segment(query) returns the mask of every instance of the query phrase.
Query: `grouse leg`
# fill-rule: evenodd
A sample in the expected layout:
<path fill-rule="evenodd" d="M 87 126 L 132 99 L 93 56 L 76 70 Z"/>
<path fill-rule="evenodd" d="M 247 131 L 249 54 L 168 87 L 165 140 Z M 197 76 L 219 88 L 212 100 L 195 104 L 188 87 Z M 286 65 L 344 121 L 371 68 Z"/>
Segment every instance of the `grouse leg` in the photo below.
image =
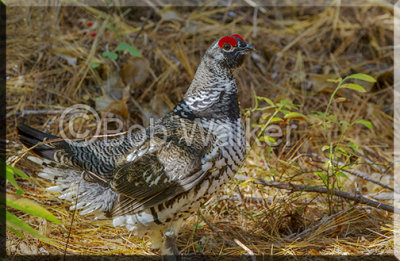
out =
<path fill-rule="evenodd" d="M 163 260 L 170 261 L 180 261 L 181 259 L 178 249 L 176 245 L 176 233 L 172 231 L 166 231 L 164 234 L 163 242 L 161 250 L 161 254 L 163 255 Z"/>

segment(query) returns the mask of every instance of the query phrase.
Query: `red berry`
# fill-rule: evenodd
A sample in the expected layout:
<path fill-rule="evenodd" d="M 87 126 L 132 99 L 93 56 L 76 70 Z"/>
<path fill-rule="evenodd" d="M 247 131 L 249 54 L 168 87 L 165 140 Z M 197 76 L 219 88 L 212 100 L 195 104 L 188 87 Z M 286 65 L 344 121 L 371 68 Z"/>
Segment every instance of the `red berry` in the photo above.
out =
<path fill-rule="evenodd" d="M 92 32 L 91 35 L 93 37 L 94 37 L 98 34 L 96 32 Z"/>
<path fill-rule="evenodd" d="M 88 22 L 87 25 L 89 27 L 90 27 L 94 24 L 92 22 Z"/>
<path fill-rule="evenodd" d="M 84 30 L 83 35 L 86 35 L 88 33 L 85 31 Z"/>

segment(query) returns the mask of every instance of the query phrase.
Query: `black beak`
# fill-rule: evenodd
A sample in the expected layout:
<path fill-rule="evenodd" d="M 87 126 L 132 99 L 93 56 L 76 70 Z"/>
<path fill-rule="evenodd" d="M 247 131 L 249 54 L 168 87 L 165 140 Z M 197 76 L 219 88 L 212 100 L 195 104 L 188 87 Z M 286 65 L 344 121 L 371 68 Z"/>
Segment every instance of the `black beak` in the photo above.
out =
<path fill-rule="evenodd" d="M 245 47 L 243 49 L 247 51 L 255 51 L 255 47 L 252 45 L 247 43 Z"/>

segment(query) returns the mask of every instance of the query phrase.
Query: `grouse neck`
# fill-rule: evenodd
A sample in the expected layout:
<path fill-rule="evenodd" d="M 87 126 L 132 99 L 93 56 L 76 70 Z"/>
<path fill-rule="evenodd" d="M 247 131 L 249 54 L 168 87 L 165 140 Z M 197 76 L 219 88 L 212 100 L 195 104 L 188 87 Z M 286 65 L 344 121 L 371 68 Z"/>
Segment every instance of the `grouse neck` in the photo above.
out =
<path fill-rule="evenodd" d="M 234 120 L 238 119 L 240 116 L 237 93 L 237 88 L 233 74 L 230 70 L 218 65 L 203 59 L 198 68 L 191 84 L 183 99 L 182 103 L 197 117 L 214 118 L 228 118 Z"/>

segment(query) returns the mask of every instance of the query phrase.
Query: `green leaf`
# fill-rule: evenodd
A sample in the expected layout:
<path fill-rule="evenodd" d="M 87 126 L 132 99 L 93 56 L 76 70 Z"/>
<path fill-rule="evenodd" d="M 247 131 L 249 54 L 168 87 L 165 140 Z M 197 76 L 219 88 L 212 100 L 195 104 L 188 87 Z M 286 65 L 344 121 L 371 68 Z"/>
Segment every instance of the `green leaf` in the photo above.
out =
<path fill-rule="evenodd" d="M 330 148 L 330 146 L 329 145 L 325 145 L 322 147 L 322 151 L 324 151 Z"/>
<path fill-rule="evenodd" d="M 103 57 L 106 57 L 113 61 L 114 61 L 118 58 L 118 54 L 114 52 L 106 51 L 105 50 L 102 54 Z"/>
<path fill-rule="evenodd" d="M 320 177 L 323 181 L 325 184 L 327 180 L 327 175 L 325 173 L 318 171 L 316 171 L 315 174 Z"/>
<path fill-rule="evenodd" d="M 7 168 L 9 167 L 7 164 L 6 173 L 6 180 L 7 180 L 13 185 L 14 185 L 15 188 L 17 188 L 17 194 L 20 195 L 24 192 L 23 191 L 19 186 L 16 181 L 14 177 L 14 173 L 11 168 Z"/>
<path fill-rule="evenodd" d="M 279 122 L 284 120 L 278 117 L 273 117 L 270 122 L 272 123 L 273 122 Z"/>
<path fill-rule="evenodd" d="M 330 121 L 334 121 L 337 117 L 336 115 L 332 114 L 333 115 L 328 115 L 327 117 Z"/>
<path fill-rule="evenodd" d="M 6 212 L 6 226 L 14 230 L 21 231 L 29 234 L 33 236 L 46 242 L 52 241 L 50 239 L 41 234 L 36 230 L 26 223 L 14 215 L 7 211 Z"/>
<path fill-rule="evenodd" d="M 361 120 L 357 120 L 353 123 L 358 124 L 356 123 L 361 124 L 368 128 L 368 129 L 372 129 L 373 127 L 371 122 L 365 120 L 359 119 Z"/>
<path fill-rule="evenodd" d="M 6 199 L 6 205 L 13 208 L 17 209 L 29 214 L 46 219 L 47 220 L 53 222 L 57 224 L 61 224 L 61 222 L 51 213 L 46 209 L 41 206 L 35 202 L 29 199 L 25 198 L 20 198 L 18 199 L 13 196 L 9 194 L 7 194 Z"/>
<path fill-rule="evenodd" d="M 93 62 L 93 60 L 90 64 L 91 68 L 95 68 L 99 67 L 99 63 Z"/>
<path fill-rule="evenodd" d="M 282 109 L 280 110 L 276 109 L 281 112 L 285 115 L 289 114 L 290 113 L 292 112 L 288 110 L 284 110 Z"/>
<path fill-rule="evenodd" d="M 120 43 L 117 48 L 117 51 L 126 51 L 132 55 L 132 56 L 137 57 L 142 57 L 141 53 L 135 48 L 129 44 L 125 43 Z"/>
<path fill-rule="evenodd" d="M 296 112 L 292 112 L 285 114 L 284 118 L 286 119 L 290 118 L 288 119 L 295 118 L 302 118 L 306 119 L 306 116 L 304 114 Z"/>
<path fill-rule="evenodd" d="M 199 223 L 194 223 L 194 227 L 200 229 L 202 228 L 202 225 L 198 224 Z"/>
<path fill-rule="evenodd" d="M 347 175 L 343 172 L 339 171 L 338 173 L 337 171 L 337 175 L 343 177 L 347 179 L 349 179 Z"/>
<path fill-rule="evenodd" d="M 31 178 L 24 173 L 18 169 L 9 165 L 7 165 L 7 168 L 10 168 L 14 173 L 23 178 L 31 182 L 32 182 Z"/>
<path fill-rule="evenodd" d="M 279 101 L 278 105 L 285 107 L 288 105 L 293 105 L 292 101 L 285 99 L 283 99 Z"/>
<path fill-rule="evenodd" d="M 277 141 L 273 138 L 269 136 L 262 136 L 264 137 L 260 137 L 260 141 L 264 141 L 270 144 L 270 143 L 275 144 L 276 142 Z"/>
<path fill-rule="evenodd" d="M 270 98 L 262 97 L 257 97 L 257 98 L 266 102 L 270 105 L 272 106 L 276 106 L 275 105 L 272 101 L 273 100 L 268 99 Z"/>
<path fill-rule="evenodd" d="M 16 230 L 11 227 L 7 227 L 7 229 L 16 235 L 20 238 L 24 239 L 25 238 L 23 234 Z"/>
<path fill-rule="evenodd" d="M 349 142 L 348 141 L 347 146 L 351 148 L 355 151 L 358 151 L 358 145 L 353 143 L 354 142 Z"/>
<path fill-rule="evenodd" d="M 376 80 L 371 76 L 366 74 L 360 73 L 356 73 L 358 74 L 353 74 L 346 77 L 346 79 L 357 79 L 369 82 L 376 82 Z"/>
<path fill-rule="evenodd" d="M 355 90 L 359 92 L 363 92 L 363 93 L 367 91 L 361 86 L 357 84 L 351 83 L 344 83 L 346 84 L 342 84 L 340 88 L 343 89 L 341 88 L 345 88 Z"/>

